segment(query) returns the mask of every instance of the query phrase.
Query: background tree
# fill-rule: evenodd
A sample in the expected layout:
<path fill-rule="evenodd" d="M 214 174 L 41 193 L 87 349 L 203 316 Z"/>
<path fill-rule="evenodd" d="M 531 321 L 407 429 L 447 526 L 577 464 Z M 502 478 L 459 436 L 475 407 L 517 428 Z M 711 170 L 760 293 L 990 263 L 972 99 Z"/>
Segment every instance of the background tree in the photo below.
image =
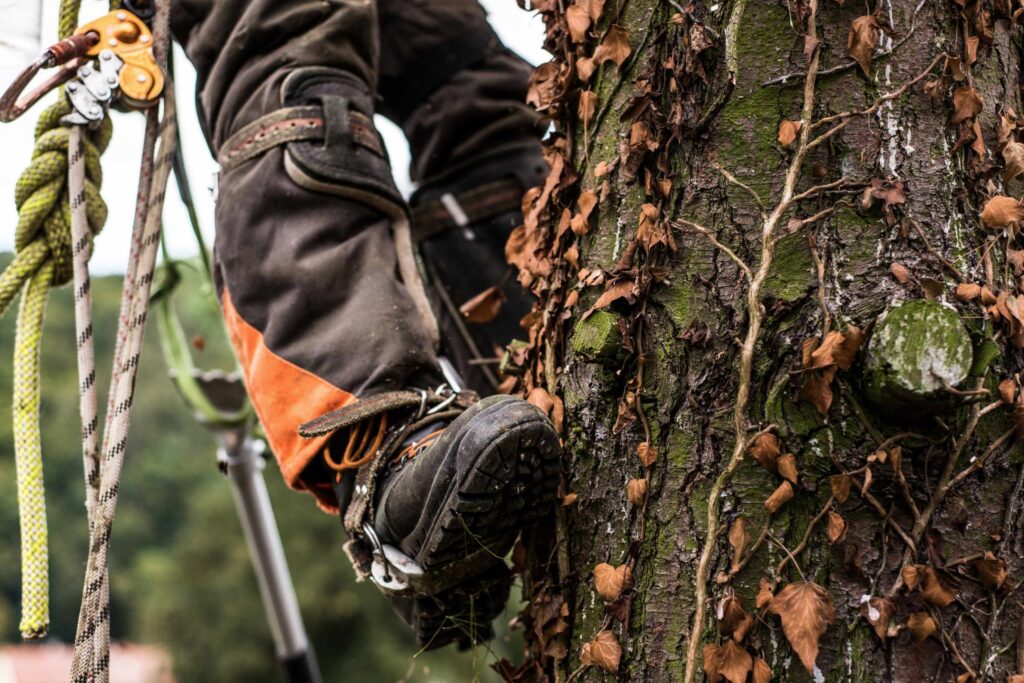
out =
<path fill-rule="evenodd" d="M 1018 124 L 1022 3 L 1017 0 L 692 0 L 537 0 L 554 60 L 536 70 L 529 97 L 556 126 L 547 146 L 551 177 L 526 196 L 526 224 L 512 235 L 506 253 L 541 302 L 527 321 L 529 340 L 510 355 L 526 396 L 550 411 L 566 440 L 564 503 L 554 524 L 530 543 L 529 606 L 522 615 L 532 657 L 521 665 L 499 664 L 506 680 L 765 681 L 1023 681 L 1022 571 L 1020 346 L 1024 345 L 1024 308 L 1018 304 L 1024 258 L 1018 238 L 1024 159 Z"/>

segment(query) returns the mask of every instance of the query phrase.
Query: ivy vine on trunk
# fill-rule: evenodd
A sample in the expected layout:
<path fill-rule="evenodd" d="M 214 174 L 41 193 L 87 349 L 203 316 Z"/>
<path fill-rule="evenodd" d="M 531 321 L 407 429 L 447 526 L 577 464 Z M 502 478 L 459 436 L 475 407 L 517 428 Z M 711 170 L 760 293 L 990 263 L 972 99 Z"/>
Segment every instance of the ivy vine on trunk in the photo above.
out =
<path fill-rule="evenodd" d="M 1024 681 L 1024 475 L 1021 349 L 1024 345 L 1024 143 L 1024 123 L 1019 123 L 1024 1 L 1008 0 L 533 0 L 546 23 L 551 62 L 537 68 L 528 97 L 554 124 L 546 145 L 551 175 L 524 198 L 526 220 L 508 241 L 507 256 L 539 300 L 506 364 L 526 397 L 550 412 L 564 439 L 563 503 L 552 521 L 517 550 L 528 604 L 518 620 L 526 635 L 526 659 L 496 665 L 508 682 L 616 681 Z"/>

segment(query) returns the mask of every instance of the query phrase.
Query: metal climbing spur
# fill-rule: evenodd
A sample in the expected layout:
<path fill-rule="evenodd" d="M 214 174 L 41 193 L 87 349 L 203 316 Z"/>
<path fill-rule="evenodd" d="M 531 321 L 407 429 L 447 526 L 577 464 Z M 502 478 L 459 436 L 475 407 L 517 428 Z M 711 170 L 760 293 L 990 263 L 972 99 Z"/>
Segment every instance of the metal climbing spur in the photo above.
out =
<path fill-rule="evenodd" d="M 0 98 L 0 122 L 8 122 L 17 118 L 53 88 L 66 84 L 65 91 L 74 111 L 65 118 L 65 122 L 86 125 L 100 122 L 110 104 L 116 103 L 130 109 L 143 109 L 156 105 L 164 86 L 164 79 L 154 57 L 152 34 L 144 21 L 128 10 L 116 10 L 78 28 L 73 35 L 48 48 L 40 57 L 22 71 Z M 62 66 L 59 72 L 28 93 L 22 94 L 40 70 Z"/>

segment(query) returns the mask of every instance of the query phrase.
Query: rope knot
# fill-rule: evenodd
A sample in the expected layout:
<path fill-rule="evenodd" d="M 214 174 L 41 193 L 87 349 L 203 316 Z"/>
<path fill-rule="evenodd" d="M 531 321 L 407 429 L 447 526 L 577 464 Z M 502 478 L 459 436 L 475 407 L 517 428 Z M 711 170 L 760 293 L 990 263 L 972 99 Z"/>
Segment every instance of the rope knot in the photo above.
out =
<path fill-rule="evenodd" d="M 106 220 L 107 208 L 99 193 L 102 175 L 99 157 L 109 142 L 112 128 L 109 117 L 85 136 L 84 153 L 86 166 L 86 185 L 81 197 L 69 197 L 67 183 L 69 130 L 59 120 L 72 110 L 67 100 L 62 99 L 43 111 L 36 129 L 36 144 L 31 162 L 17 182 L 15 190 L 15 201 L 19 214 L 15 235 L 16 252 L 39 250 L 42 245 L 53 264 L 53 284 L 60 285 L 72 280 L 72 247 L 70 229 L 70 203 L 84 201 L 86 205 L 91 235 L 98 234 Z M 4 303 L 0 296 L 0 312 Z"/>

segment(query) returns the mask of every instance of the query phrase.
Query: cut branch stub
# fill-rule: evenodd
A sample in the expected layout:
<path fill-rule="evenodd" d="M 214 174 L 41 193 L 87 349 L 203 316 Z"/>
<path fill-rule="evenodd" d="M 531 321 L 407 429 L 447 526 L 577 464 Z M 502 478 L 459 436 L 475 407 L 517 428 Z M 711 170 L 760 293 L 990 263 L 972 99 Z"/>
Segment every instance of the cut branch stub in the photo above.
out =
<path fill-rule="evenodd" d="M 954 407 L 957 402 L 955 390 L 968 378 L 973 360 L 973 346 L 967 331 L 954 309 L 937 301 L 924 299 L 895 304 L 880 316 L 869 343 L 862 383 L 869 399 L 878 406 L 888 411 L 897 410 L 919 415 Z"/>
<path fill-rule="evenodd" d="M 619 325 L 620 317 L 611 311 L 596 311 L 589 317 L 576 324 L 572 339 L 572 347 L 575 352 L 589 362 L 614 361 L 623 353 L 622 344 L 622 335 Z"/>

